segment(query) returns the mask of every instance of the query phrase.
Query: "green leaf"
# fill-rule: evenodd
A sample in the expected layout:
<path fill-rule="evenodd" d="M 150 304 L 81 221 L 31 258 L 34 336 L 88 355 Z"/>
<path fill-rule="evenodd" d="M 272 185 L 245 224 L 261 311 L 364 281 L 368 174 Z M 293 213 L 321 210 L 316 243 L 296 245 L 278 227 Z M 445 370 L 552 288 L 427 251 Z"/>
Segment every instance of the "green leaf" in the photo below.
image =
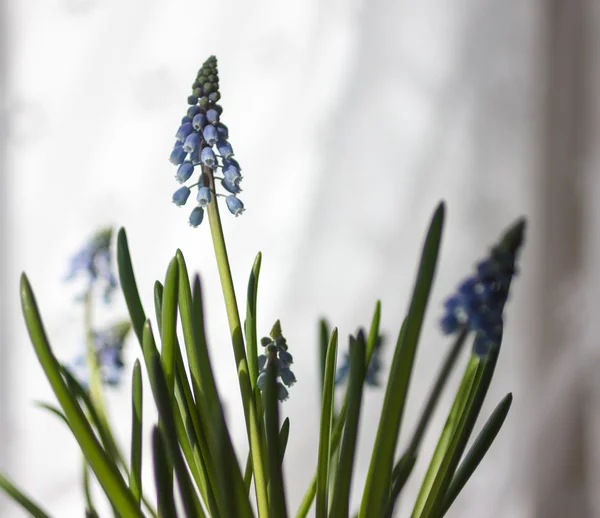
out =
<path fill-rule="evenodd" d="M 379 330 L 381 315 L 381 302 L 377 301 L 370 328 L 367 340 L 367 352 L 365 364 L 368 366 L 376 341 L 379 337 Z M 334 423 L 331 441 L 331 454 L 333 455 L 338 448 L 342 435 L 345 423 L 347 408 L 347 392 L 338 416 Z M 317 474 L 315 473 L 297 511 L 296 518 L 306 518 L 316 494 L 317 480 Z"/>
<path fill-rule="evenodd" d="M 257 360 L 258 352 L 257 319 L 257 297 L 258 283 L 261 265 L 262 255 L 259 251 L 253 265 L 249 279 L 247 293 L 247 306 L 246 310 L 245 331 L 248 367 L 252 389 L 254 390 L 258 376 L 258 367 Z"/>
<path fill-rule="evenodd" d="M 440 510 L 447 490 L 473 429 L 491 380 L 497 359 L 498 350 L 492 350 L 485 360 L 472 355 L 460 385 L 445 426 L 433 456 L 414 508 L 413 517 L 436 517 Z"/>
<path fill-rule="evenodd" d="M 417 275 L 416 281 L 406 320 L 400 333 L 395 350 L 382 411 L 360 511 L 360 518 L 380 516 L 385 512 L 391 487 L 391 479 L 394 455 L 398 439 L 415 356 L 423 320 L 435 274 L 444 220 L 444 203 L 440 202 L 434 214 L 426 238 Z"/>
<path fill-rule="evenodd" d="M 393 483 L 391 493 L 388 504 L 387 516 L 391 517 L 397 499 L 409 476 L 416 461 L 422 439 L 427 429 L 434 411 L 441 395 L 459 356 L 467 337 L 467 330 L 463 330 L 458 336 L 449 352 L 447 354 L 439 374 L 429 396 L 425 407 L 422 413 L 412 438 L 407 449 L 394 468 L 392 478 Z"/>
<path fill-rule="evenodd" d="M 177 259 L 174 257 L 169 264 L 164 287 L 164 292 L 162 298 L 162 312 L 161 341 L 162 345 L 161 352 L 161 359 L 163 362 L 163 367 L 170 396 L 174 397 L 175 364 L 177 341 L 177 310 L 178 282 L 179 276 Z"/>
<path fill-rule="evenodd" d="M 338 332 L 337 328 L 334 328 L 329 343 L 327 351 L 321 411 L 320 429 L 318 453 L 317 470 L 316 513 L 316 518 L 327 518 L 328 502 L 331 448 L 331 443 L 330 441 L 333 422 L 335 381 L 335 373 L 337 358 Z"/>
<path fill-rule="evenodd" d="M 54 414 L 58 417 L 68 426 L 69 426 L 68 420 L 62 411 L 56 407 L 50 404 L 44 402 L 36 401 L 34 402 L 35 406 L 36 406 L 40 408 L 45 409 Z"/>
<path fill-rule="evenodd" d="M 141 347 L 143 338 L 143 327 L 146 319 L 144 310 L 142 306 L 136 282 L 130 255 L 126 233 L 123 227 L 119 229 L 117 240 L 117 259 L 120 282 L 133 327 Z"/>
<path fill-rule="evenodd" d="M 171 469 L 162 432 L 158 426 L 154 426 L 152 433 L 152 440 L 154 464 L 155 486 L 156 485 L 158 508 L 161 518 L 177 518 L 173 492 L 172 478 L 170 477 Z"/>
<path fill-rule="evenodd" d="M 36 518 L 50 518 L 50 515 L 45 512 L 0 472 L 0 489 L 6 492 L 9 497 L 17 503 L 33 517 Z"/>
<path fill-rule="evenodd" d="M 286 418 L 283 423 L 281 427 L 280 434 L 280 447 L 281 463 L 283 463 L 284 458 L 287 447 L 289 437 L 290 427 L 290 422 L 289 418 Z"/>
<path fill-rule="evenodd" d="M 41 320 L 35 298 L 25 274 L 21 278 L 21 293 L 22 307 L 29 334 L 40 363 L 66 417 L 73 433 L 90 465 L 94 471 L 98 480 L 112 503 L 123 516 L 142 517 L 141 512 L 114 462 L 106 453 L 98 441 L 79 404 L 69 390 L 61 374 L 61 368 L 52 351 Z"/>
<path fill-rule="evenodd" d="M 269 516 L 280 518 L 287 518 L 286 502 L 281 462 L 282 456 L 280 445 L 281 442 L 279 430 L 279 405 L 277 397 L 277 377 L 276 366 L 273 362 L 269 361 L 267 365 L 265 395 L 265 427 L 268 451 L 269 487 Z"/>
<path fill-rule="evenodd" d="M 512 403 L 512 394 L 508 393 L 497 406 L 486 423 L 462 462 L 457 469 L 453 478 L 447 490 L 439 516 L 444 516 L 471 476 L 474 472 L 494 441 L 504 422 Z"/>
<path fill-rule="evenodd" d="M 167 387 L 161 359 L 156 346 L 149 323 L 144 326 L 143 337 L 143 347 L 146 360 L 151 367 L 149 377 L 154 398 L 158 409 L 161 426 L 161 431 L 164 435 L 170 466 L 174 466 L 180 492 L 186 516 L 191 518 L 203 513 L 193 486 L 190 476 L 181 453 L 177 436 L 172 404 Z M 170 473 L 170 467 L 167 472 L 163 473 L 165 477 Z M 162 482 L 167 482 L 166 478 Z"/>
<path fill-rule="evenodd" d="M 349 516 L 349 505 L 351 482 L 355 456 L 364 380 L 366 371 L 366 343 L 364 335 L 361 330 L 355 339 L 350 337 L 349 355 L 350 359 L 350 369 L 347 393 L 348 393 L 348 407 L 346 421 L 335 481 L 330 516 L 334 518 L 344 518 Z"/>
<path fill-rule="evenodd" d="M 129 486 L 132 494 L 139 506 L 141 501 L 142 489 L 141 471 L 142 463 L 142 409 L 143 393 L 140 362 L 136 360 L 134 366 L 132 380 L 132 421 L 131 444 L 131 456 L 129 482 Z"/>
<path fill-rule="evenodd" d="M 325 375 L 325 371 L 326 357 L 330 338 L 331 334 L 329 326 L 325 319 L 321 319 L 319 323 L 319 364 L 320 380 L 321 400 L 323 390 Z"/>

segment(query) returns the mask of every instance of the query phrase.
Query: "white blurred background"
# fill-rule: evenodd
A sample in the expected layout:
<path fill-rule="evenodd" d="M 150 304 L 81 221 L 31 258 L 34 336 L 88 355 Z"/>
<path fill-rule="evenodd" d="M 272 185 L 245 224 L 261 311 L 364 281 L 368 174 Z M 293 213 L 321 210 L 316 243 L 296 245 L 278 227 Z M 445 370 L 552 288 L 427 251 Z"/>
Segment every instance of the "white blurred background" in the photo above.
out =
<path fill-rule="evenodd" d="M 137 279 L 147 313 L 152 314 L 153 280 L 163 279 L 169 259 L 178 247 L 204 280 L 211 352 L 241 458 L 246 458 L 245 433 L 225 315 L 208 228 L 189 229 L 187 211 L 171 205 L 175 171 L 167 160 L 195 73 L 210 53 L 218 55 L 224 120 L 245 175 L 243 199 L 248 211 L 239 219 L 223 214 L 233 273 L 240 301 L 256 251 L 264 252 L 259 295 L 259 333 L 265 334 L 279 317 L 294 356 L 297 382 L 283 408 L 293 423 L 286 461 L 287 491 L 294 511 L 314 471 L 318 431 L 317 319 L 325 315 L 344 337 L 369 322 L 376 299 L 383 302 L 383 330 L 388 338 L 385 368 L 407 303 L 426 225 L 438 200 L 446 199 L 448 211 L 441 261 L 418 357 L 404 427 L 404 442 L 413 427 L 430 382 L 449 343 L 436 328 L 443 299 L 514 218 L 528 216 L 527 241 L 507 312 L 504 347 L 483 417 L 511 390 L 515 399 L 503 431 L 448 516 L 518 518 L 600 517 L 600 385 L 598 381 L 600 194 L 600 101 L 600 4 L 593 0 L 379 0 L 263 1 L 19 0 L 3 4 L 2 37 L 2 220 L 0 356 L 0 467 L 57 518 L 82 517 L 81 456 L 63 424 L 32 402 L 54 400 L 28 340 L 18 298 L 19 273 L 24 270 L 32 281 L 56 355 L 66 361 L 80 348 L 83 309 L 72 301 L 77 289 L 62 282 L 69 258 L 97 227 L 108 224 L 127 229 Z M 367 391 L 353 488 L 361 494 L 383 390 Z M 407 516 L 449 406 L 448 396 L 442 401 L 397 515 Z M 110 411 L 124 446 L 129 432 L 129 381 L 109 396 Z M 14 518 L 26 515 L 1 497 L 0 516 Z M 133 338 L 127 350 L 128 369 L 140 352 Z M 125 315 L 123 300 L 99 319 Z"/>

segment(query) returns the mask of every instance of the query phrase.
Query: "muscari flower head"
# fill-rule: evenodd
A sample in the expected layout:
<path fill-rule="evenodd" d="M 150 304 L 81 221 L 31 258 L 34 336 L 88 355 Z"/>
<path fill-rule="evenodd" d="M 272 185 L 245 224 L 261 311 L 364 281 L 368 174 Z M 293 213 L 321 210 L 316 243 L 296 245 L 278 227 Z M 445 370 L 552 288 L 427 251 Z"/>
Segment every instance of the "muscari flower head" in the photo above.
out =
<path fill-rule="evenodd" d="M 220 100 L 218 68 L 216 57 L 210 56 L 201 67 L 192 86 L 192 94 L 188 98 L 189 107 L 175 135 L 176 141 L 169 159 L 173 165 L 178 166 L 176 178 L 179 183 L 184 184 L 193 177 L 196 169 L 209 180 L 207 185 L 202 179 L 192 185 L 180 187 L 173 195 L 173 201 L 179 208 L 188 202 L 191 187 L 198 185 L 197 207 L 193 209 L 189 219 L 190 225 L 194 227 L 199 226 L 203 219 L 204 209 L 211 203 L 215 203 L 216 197 L 214 176 L 222 169 L 221 186 L 229 193 L 237 196 L 241 191 L 239 184 L 242 179 L 239 164 L 232 158 L 234 154 L 233 149 L 229 141 L 229 131 L 226 125 L 221 122 L 222 107 L 216 103 Z M 226 196 L 226 204 L 230 212 L 237 216 L 245 210 L 243 204 L 236 196 Z"/>
<path fill-rule="evenodd" d="M 113 271 L 113 264 L 110 246 L 112 237 L 112 228 L 107 227 L 96 232 L 70 260 L 68 272 L 65 280 L 69 281 L 77 277 L 84 276 L 88 282 L 88 291 L 99 284 L 103 289 L 103 296 L 106 303 L 110 302 L 110 297 L 118 285 L 116 277 Z"/>
<path fill-rule="evenodd" d="M 289 393 L 286 387 L 290 387 L 297 381 L 290 367 L 293 363 L 293 357 L 288 351 L 287 343 L 281 332 L 280 322 L 278 320 L 273 327 L 269 337 L 265 337 L 261 339 L 261 344 L 265 349 L 265 353 L 258 356 L 258 361 L 259 375 L 257 381 L 257 385 L 261 391 L 265 386 L 267 369 L 270 363 L 275 364 L 278 381 L 277 382 L 277 397 L 280 401 L 284 401 L 289 397 Z"/>
<path fill-rule="evenodd" d="M 380 385 L 379 375 L 382 367 L 381 356 L 384 339 L 382 335 L 380 335 L 375 342 L 367 370 L 365 376 L 365 383 L 370 386 L 379 387 Z M 350 356 L 346 351 L 343 361 L 336 370 L 335 385 L 340 387 L 346 381 L 349 375 L 350 367 Z"/>
<path fill-rule="evenodd" d="M 516 272 L 516 258 L 524 238 L 525 221 L 521 218 L 505 233 L 497 245 L 492 248 L 488 257 L 477 264 L 475 273 L 461 282 L 456 293 L 448 298 L 444 304 L 445 312 L 440 321 L 442 332 L 447 335 L 455 333 L 465 328 L 475 333 L 473 352 L 480 357 L 486 356 L 491 349 L 499 347 L 502 339 L 503 327 L 503 310 L 508 297 L 512 279 Z"/>
<path fill-rule="evenodd" d="M 124 368 L 123 351 L 126 338 L 131 328 L 130 321 L 122 321 L 103 330 L 93 332 L 93 345 L 101 381 L 104 385 L 113 386 L 117 386 L 120 382 Z M 69 364 L 65 366 L 84 388 L 89 385 L 89 362 L 86 354 L 80 354 Z"/>

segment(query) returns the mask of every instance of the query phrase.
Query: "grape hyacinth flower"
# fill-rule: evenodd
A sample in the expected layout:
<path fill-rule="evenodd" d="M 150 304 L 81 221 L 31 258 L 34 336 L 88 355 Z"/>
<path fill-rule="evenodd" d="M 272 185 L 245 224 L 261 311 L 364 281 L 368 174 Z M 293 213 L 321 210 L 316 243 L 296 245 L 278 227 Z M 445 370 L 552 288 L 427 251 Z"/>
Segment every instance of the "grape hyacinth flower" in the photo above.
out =
<path fill-rule="evenodd" d="M 440 321 L 442 332 L 447 335 L 456 333 L 465 328 L 475 333 L 473 348 L 474 354 L 484 358 L 492 348 L 500 346 L 503 330 L 503 310 L 508 297 L 511 281 L 516 272 L 516 256 L 523 242 L 525 220 L 520 220 L 507 231 L 497 245 L 492 248 L 489 256 L 477 264 L 476 273 L 464 280 L 459 286 L 457 292 L 444 302 L 445 312 Z"/>
<path fill-rule="evenodd" d="M 237 196 L 241 191 L 239 184 L 242 179 L 239 164 L 233 158 L 234 152 L 229 140 L 229 131 L 226 125 L 221 122 L 223 108 L 217 103 L 220 99 L 218 70 L 216 57 L 210 56 L 201 67 L 192 86 L 192 94 L 188 98 L 189 107 L 175 134 L 176 142 L 169 159 L 172 164 L 178 167 L 175 177 L 179 183 L 184 184 L 189 181 L 198 168 L 202 179 L 194 184 L 200 187 L 196 198 L 198 205 L 192 211 L 189 218 L 190 226 L 197 227 L 202 223 L 204 213 L 203 209 L 216 202 L 215 180 L 214 175 L 222 168 L 221 184 L 226 192 Z M 179 208 L 187 203 L 192 185 L 184 185 L 173 194 L 172 200 Z M 226 204 L 230 212 L 237 216 L 244 211 L 243 203 L 234 196 L 226 196 Z"/>
<path fill-rule="evenodd" d="M 86 278 L 88 283 L 87 289 L 90 290 L 95 286 L 100 284 L 103 288 L 103 297 L 105 302 L 108 303 L 112 294 L 118 285 L 116 277 L 113 271 L 113 264 L 110 247 L 112 236 L 112 228 L 107 227 L 100 230 L 90 238 L 80 250 L 71 259 L 69 265 L 69 269 L 65 280 L 70 281 L 77 277 L 82 276 Z"/>
<path fill-rule="evenodd" d="M 289 393 L 286 387 L 290 387 L 297 381 L 289 366 L 293 363 L 293 357 L 288 351 L 287 343 L 281 332 L 280 322 L 278 320 L 271 331 L 270 337 L 265 337 L 261 339 L 261 344 L 265 349 L 265 354 L 258 355 L 258 363 L 259 375 L 257 381 L 257 385 L 260 390 L 264 390 L 265 386 L 267 369 L 270 362 L 275 365 L 278 379 L 277 386 L 277 398 L 282 402 L 289 398 Z"/>
<path fill-rule="evenodd" d="M 125 340 L 132 326 L 129 321 L 123 321 L 101 331 L 95 331 L 92 333 L 95 356 L 101 379 L 103 385 L 115 387 L 119 385 L 124 370 L 123 352 Z M 84 388 L 88 388 L 90 375 L 89 370 L 89 364 L 86 354 L 79 354 L 74 360 L 65 366 Z"/>

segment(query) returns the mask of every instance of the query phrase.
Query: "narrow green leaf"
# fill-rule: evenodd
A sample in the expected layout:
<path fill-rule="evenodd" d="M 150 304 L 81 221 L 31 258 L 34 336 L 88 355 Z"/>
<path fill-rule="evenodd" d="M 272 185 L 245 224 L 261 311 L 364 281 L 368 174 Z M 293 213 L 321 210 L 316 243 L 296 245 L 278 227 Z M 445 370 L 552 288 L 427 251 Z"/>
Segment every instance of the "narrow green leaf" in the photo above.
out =
<path fill-rule="evenodd" d="M 178 282 L 179 276 L 177 259 L 174 257 L 170 262 L 166 276 L 162 300 L 161 353 L 161 358 L 168 388 L 171 398 L 174 398 L 175 362 L 176 355 L 175 352 L 177 345 L 177 310 Z"/>
<path fill-rule="evenodd" d="M 156 484 L 158 510 L 160 514 L 161 518 L 177 518 L 173 491 L 172 480 L 170 476 L 171 469 L 166 450 L 165 443 L 161 430 L 158 426 L 154 426 L 152 433 L 152 440 L 154 464 L 155 486 Z"/>
<path fill-rule="evenodd" d="M 331 507 L 331 516 L 350 516 L 350 491 L 358 431 L 358 425 L 360 421 L 360 414 L 363 386 L 367 369 L 365 361 L 366 355 L 366 344 L 364 335 L 361 330 L 355 339 L 350 336 L 350 373 L 348 383 L 348 410 L 336 476 Z"/>
<path fill-rule="evenodd" d="M 395 350 L 379 425 L 366 483 L 363 499 L 359 516 L 363 518 L 382 515 L 386 509 L 391 487 L 391 479 L 394 455 L 398 439 L 415 356 L 423 320 L 435 274 L 444 220 L 444 203 L 440 202 L 434 214 L 425 240 L 413 293 L 403 331 L 400 332 Z"/>
<path fill-rule="evenodd" d="M 143 327 L 146 319 L 144 310 L 142 306 L 136 282 L 130 255 L 126 233 L 124 228 L 120 228 L 117 239 L 117 259 L 120 283 L 131 319 L 132 325 L 141 347 L 143 338 Z"/>
<path fill-rule="evenodd" d="M 52 351 L 41 320 L 35 298 L 25 274 L 21 278 L 21 291 L 22 307 L 29 334 L 40 363 L 64 413 L 68 420 L 71 429 L 82 450 L 102 487 L 113 504 L 123 516 L 142 517 L 141 512 L 114 462 L 106 453 L 98 441 L 91 427 L 78 403 L 69 390 L 61 374 L 61 368 Z"/>
<path fill-rule="evenodd" d="M 34 403 L 37 407 L 48 410 L 49 411 L 54 414 L 58 417 L 68 426 L 69 426 L 68 420 L 62 411 L 56 407 L 50 404 L 44 402 L 36 401 Z"/>
<path fill-rule="evenodd" d="M 249 279 L 247 293 L 247 306 L 246 310 L 245 331 L 248 367 L 252 389 L 254 389 L 258 375 L 258 367 L 257 360 L 258 352 L 257 319 L 257 297 L 258 283 L 261 265 L 262 255 L 259 251 L 253 265 Z"/>
<path fill-rule="evenodd" d="M 36 518 L 50 518 L 50 515 L 45 512 L 32 500 L 19 489 L 0 472 L 0 489 L 7 493 L 8 496 L 17 503 L 33 517 Z"/>
<path fill-rule="evenodd" d="M 329 478 L 331 451 L 331 444 L 330 440 L 333 421 L 333 412 L 335 381 L 335 373 L 337 358 L 338 332 L 337 328 L 334 328 L 329 343 L 327 351 L 321 411 L 319 442 L 317 468 L 316 516 L 316 518 L 326 518 L 328 509 Z"/>
<path fill-rule="evenodd" d="M 510 409 L 513 398 L 511 392 L 502 399 L 493 412 L 457 469 L 445 495 L 441 511 L 438 516 L 444 516 L 475 470 L 491 446 L 502 426 Z"/>
<path fill-rule="evenodd" d="M 481 359 L 473 355 L 467 367 L 449 416 L 441 437 L 431 462 L 413 512 L 413 516 L 432 517 L 436 516 L 440 509 L 447 490 L 474 426 L 490 382 L 497 358 L 497 351 L 492 351 L 486 359 Z"/>
<path fill-rule="evenodd" d="M 321 319 L 319 323 L 319 339 L 318 343 L 319 347 L 319 363 L 321 400 L 322 400 L 322 396 L 325 376 L 325 371 L 326 357 L 330 338 L 331 334 L 329 325 L 325 319 Z"/>
<path fill-rule="evenodd" d="M 133 496 L 139 506 L 141 501 L 142 489 L 141 471 L 142 463 L 142 409 L 143 393 L 140 360 L 136 360 L 133 368 L 132 385 L 132 421 L 131 444 L 131 458 L 130 465 L 129 486 Z"/>
<path fill-rule="evenodd" d="M 286 418 L 283 423 L 280 430 L 280 447 L 281 463 L 283 463 L 284 458 L 287 447 L 289 437 L 290 427 L 290 422 L 289 418 Z"/>
<path fill-rule="evenodd" d="M 160 333 L 162 331 L 162 301 L 163 297 L 164 289 L 163 285 L 157 280 L 154 285 L 154 294 L 155 312 L 157 324 Z"/>
<path fill-rule="evenodd" d="M 350 337 L 349 353 L 350 357 L 350 369 L 347 393 L 348 393 L 348 401 L 346 422 L 338 464 L 333 493 L 330 517 L 335 518 L 345 518 L 349 516 L 349 504 L 351 483 L 356 447 L 364 380 L 366 371 L 366 343 L 364 335 L 361 330 L 355 339 Z"/>
<path fill-rule="evenodd" d="M 381 302 L 377 301 L 370 328 L 367 340 L 367 352 L 365 364 L 369 364 L 376 341 L 379 337 L 379 329 L 381 317 Z M 346 417 L 347 407 L 347 392 L 338 416 L 334 424 L 331 439 L 331 446 L 332 456 L 337 449 L 341 439 Z M 317 474 L 315 473 L 297 511 L 296 518 L 306 518 L 316 494 L 317 482 Z"/>
<path fill-rule="evenodd" d="M 429 396 L 425 407 L 421 415 L 412 438 L 407 449 L 394 468 L 392 478 L 392 489 L 388 504 L 387 516 L 391 517 L 397 499 L 409 476 L 416 461 L 422 439 L 426 431 L 438 402 L 441 395 L 459 356 L 467 337 L 467 329 L 459 334 L 452 347 L 446 356 L 439 374 Z"/>
<path fill-rule="evenodd" d="M 83 458 L 83 483 L 84 495 L 86 506 L 86 515 L 94 516 L 98 516 L 98 514 L 92 499 L 90 488 L 89 471 L 89 466 L 86 460 Z"/>
<path fill-rule="evenodd" d="M 276 366 L 273 362 L 269 361 L 267 367 L 267 371 L 265 393 L 265 427 L 268 451 L 269 487 L 269 516 L 280 518 L 287 518 L 287 514 L 285 493 L 281 461 L 282 456 L 280 446 L 281 440 L 279 430 L 279 405 L 277 397 L 277 377 Z"/>
<path fill-rule="evenodd" d="M 192 518 L 200 514 L 202 510 L 187 469 L 178 443 L 172 403 L 167 389 L 165 377 L 160 356 L 158 353 L 149 323 L 144 326 L 143 340 L 144 355 L 150 357 L 148 362 L 151 366 L 151 373 L 150 378 L 152 391 L 159 413 L 159 417 L 169 459 L 170 465 L 174 466 L 180 492 L 186 516 Z M 166 477 L 171 469 L 164 473 Z"/>

